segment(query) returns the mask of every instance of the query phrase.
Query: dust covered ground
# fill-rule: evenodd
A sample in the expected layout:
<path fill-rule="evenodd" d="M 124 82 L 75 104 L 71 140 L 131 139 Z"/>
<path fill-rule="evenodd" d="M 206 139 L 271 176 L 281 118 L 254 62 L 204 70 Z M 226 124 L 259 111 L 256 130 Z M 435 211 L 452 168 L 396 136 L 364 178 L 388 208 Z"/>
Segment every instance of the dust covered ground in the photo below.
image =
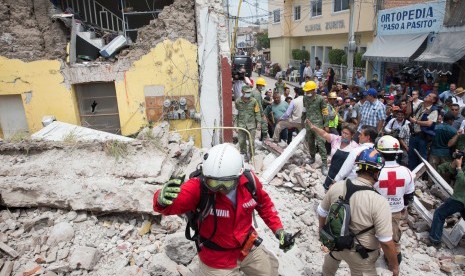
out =
<path fill-rule="evenodd" d="M 182 142 L 179 137 L 159 131 L 124 146 L 113 143 L 82 143 L 71 141 L 60 143 L 30 141 L 0 144 L 0 193 L 2 198 L 0 216 L 0 241 L 8 250 L 0 250 L 0 269 L 16 275 L 196 275 L 197 260 L 194 243 L 184 239 L 185 221 L 180 216 L 163 217 L 151 211 L 153 192 L 174 174 L 192 172 L 200 161 L 204 151 L 194 148 L 191 142 Z M 259 218 L 259 235 L 264 238 L 264 244 L 280 258 L 280 275 L 320 275 L 324 254 L 318 240 L 316 207 L 324 194 L 321 184 L 323 178 L 319 170 L 320 160 L 311 166 L 305 165 L 305 153 L 301 148 L 265 188 L 275 203 L 286 229 L 291 232 L 302 230 L 295 247 L 286 254 L 279 250 L 277 240 Z M 449 270 L 451 275 L 463 275 L 463 266 L 465 262 L 463 243 L 454 249 L 428 247 L 422 241 L 426 232 L 417 225 L 418 233 L 405 222 L 406 231 L 402 239 L 404 259 L 400 267 L 401 275 L 440 275 L 442 270 Z M 256 170 L 259 175 L 276 157 L 257 143 Z M 390 275 L 381 257 L 377 263 L 379 275 Z M 342 263 L 337 275 L 348 275 L 349 271 L 346 264 Z M 305 181 L 301 184 L 296 176 L 300 176 Z M 419 217 L 412 212 L 411 219 Z"/>

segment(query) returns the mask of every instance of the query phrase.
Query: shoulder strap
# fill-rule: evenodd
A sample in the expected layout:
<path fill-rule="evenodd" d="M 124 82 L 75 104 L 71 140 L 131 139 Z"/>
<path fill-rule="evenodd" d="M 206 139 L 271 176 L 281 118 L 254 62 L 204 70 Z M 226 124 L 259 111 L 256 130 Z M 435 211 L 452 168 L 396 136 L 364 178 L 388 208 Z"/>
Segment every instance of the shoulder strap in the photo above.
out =
<path fill-rule="evenodd" d="M 249 169 L 245 169 L 247 170 L 244 170 L 244 174 L 248 181 L 246 184 L 246 187 L 247 189 L 250 193 L 255 201 L 258 202 L 258 199 L 256 191 L 256 184 L 255 179 L 252 173 Z"/>
<path fill-rule="evenodd" d="M 346 182 L 346 194 L 344 198 L 345 202 L 349 202 L 351 196 L 356 192 L 364 190 L 370 190 L 376 192 L 373 188 L 373 187 L 362 186 L 358 185 L 354 185 L 350 179 L 347 179 Z"/>

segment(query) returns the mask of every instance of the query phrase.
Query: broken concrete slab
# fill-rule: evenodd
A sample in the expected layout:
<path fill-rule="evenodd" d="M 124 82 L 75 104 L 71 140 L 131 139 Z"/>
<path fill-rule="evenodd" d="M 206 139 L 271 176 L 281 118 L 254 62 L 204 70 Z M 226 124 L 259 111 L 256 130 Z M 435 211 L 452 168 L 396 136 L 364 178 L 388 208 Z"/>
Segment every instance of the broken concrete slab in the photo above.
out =
<path fill-rule="evenodd" d="M 77 149 L 73 146 L 65 146 L 41 152 L 11 152 L 5 155 L 0 155 L 0 175 L 2 179 L 0 183 L 0 194 L 4 205 L 10 207 L 31 207 L 35 206 L 56 207 L 61 209 L 84 210 L 106 212 L 133 212 L 152 213 L 152 195 L 159 185 L 147 185 L 137 179 L 142 178 L 151 178 L 155 184 L 161 184 L 168 181 L 176 168 L 186 168 L 193 171 L 198 163 L 179 166 L 178 161 L 170 158 L 151 145 L 147 145 L 143 151 L 137 150 L 132 146 L 128 144 L 127 155 L 117 159 L 107 153 L 99 144 L 82 148 Z M 192 153 L 196 160 L 200 160 L 199 150 L 195 149 Z M 23 162 L 12 162 L 22 157 Z M 192 171 L 184 171 L 187 175 Z M 189 162 L 192 158 L 183 162 Z M 40 221 L 36 223 L 47 223 Z"/>
<path fill-rule="evenodd" d="M 10 261 L 6 261 L 4 265 L 3 266 L 2 270 L 0 272 L 0 276 L 10 276 L 13 269 L 14 263 L 15 262 Z"/>
<path fill-rule="evenodd" d="M 19 255 L 19 253 L 15 250 L 6 244 L 2 242 L 0 242 L 0 250 L 4 252 L 13 258 L 17 258 Z"/>
<path fill-rule="evenodd" d="M 31 138 L 35 140 L 56 141 L 66 141 L 72 140 L 72 142 L 83 141 L 110 141 L 112 140 L 126 142 L 131 142 L 135 139 L 92 129 L 75 125 L 57 121 L 55 121 L 43 128 L 39 131 L 31 135 Z"/>

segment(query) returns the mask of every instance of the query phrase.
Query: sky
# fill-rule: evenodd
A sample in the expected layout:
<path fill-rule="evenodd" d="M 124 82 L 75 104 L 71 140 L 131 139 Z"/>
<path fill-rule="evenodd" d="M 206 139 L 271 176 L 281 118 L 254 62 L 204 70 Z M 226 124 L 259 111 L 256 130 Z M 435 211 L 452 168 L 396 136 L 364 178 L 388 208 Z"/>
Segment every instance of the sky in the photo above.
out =
<path fill-rule="evenodd" d="M 243 0 L 239 17 L 247 17 L 261 15 L 266 15 L 268 10 L 268 0 Z M 229 9 L 229 13 L 234 16 L 236 16 L 238 7 L 239 0 L 229 0 L 230 7 Z M 256 21 L 257 18 L 245 18 L 247 19 L 242 19 L 244 20 L 252 22 Z M 247 23 L 243 22 L 240 23 L 241 26 L 248 25 Z M 258 2 L 258 8 L 254 7 L 256 2 Z M 267 17 L 261 17 L 258 19 L 263 19 L 267 20 Z"/>

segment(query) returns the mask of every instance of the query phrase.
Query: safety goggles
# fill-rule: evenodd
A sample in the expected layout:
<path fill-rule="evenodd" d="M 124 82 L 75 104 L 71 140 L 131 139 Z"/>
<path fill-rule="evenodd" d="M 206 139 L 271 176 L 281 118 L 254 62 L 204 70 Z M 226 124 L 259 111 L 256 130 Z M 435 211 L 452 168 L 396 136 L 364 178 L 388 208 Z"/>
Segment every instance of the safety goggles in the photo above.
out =
<path fill-rule="evenodd" d="M 223 189 L 223 190 L 230 191 L 234 189 L 237 185 L 238 181 L 238 177 L 227 177 L 215 179 L 216 178 L 211 178 L 205 177 L 205 182 L 207 186 L 211 191 L 216 192 Z"/>

